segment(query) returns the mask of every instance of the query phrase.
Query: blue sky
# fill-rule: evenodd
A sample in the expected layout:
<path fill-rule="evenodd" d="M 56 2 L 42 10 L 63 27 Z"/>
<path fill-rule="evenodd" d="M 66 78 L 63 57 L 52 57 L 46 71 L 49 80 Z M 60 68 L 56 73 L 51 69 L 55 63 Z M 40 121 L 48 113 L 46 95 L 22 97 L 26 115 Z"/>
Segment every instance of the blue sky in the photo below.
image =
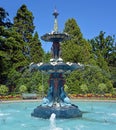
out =
<path fill-rule="evenodd" d="M 81 31 L 83 34 L 84 38 L 89 39 L 93 38 L 98 35 L 101 30 L 107 33 L 105 34 L 108 35 L 116 35 L 116 0 L 0 0 L 0 7 L 2 7 L 8 12 L 10 16 L 9 17 L 11 20 L 12 21 L 14 16 L 16 16 L 16 13 L 22 4 L 26 4 L 29 10 L 33 13 L 34 17 L 34 24 L 36 27 L 35 29 L 38 33 L 40 37 L 44 34 L 48 32 L 48 33 L 52 31 L 53 29 L 54 17 L 52 16 L 52 12 L 53 13 L 55 6 L 60 14 L 58 17 L 58 19 L 59 31 L 63 31 L 65 22 L 70 18 L 74 18 L 77 22 L 78 26 L 80 27 Z M 45 43 L 43 40 L 42 43 L 42 47 L 43 47 L 45 51 L 49 51 L 51 47 L 51 43 Z"/>

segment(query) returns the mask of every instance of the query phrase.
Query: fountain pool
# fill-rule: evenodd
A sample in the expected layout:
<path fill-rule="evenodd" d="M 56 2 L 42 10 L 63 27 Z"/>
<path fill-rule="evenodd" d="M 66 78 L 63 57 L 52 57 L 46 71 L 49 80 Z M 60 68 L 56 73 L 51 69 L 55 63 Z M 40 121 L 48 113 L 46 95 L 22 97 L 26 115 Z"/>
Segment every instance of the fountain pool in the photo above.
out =
<path fill-rule="evenodd" d="M 99 130 L 116 130 L 116 102 L 105 102 L 83 101 L 73 101 L 74 104 L 79 105 L 81 109 L 84 113 L 83 112 L 83 117 L 79 118 L 61 119 L 55 119 L 55 117 L 54 115 L 52 119 L 44 119 L 33 117 L 31 115 L 32 110 L 38 105 L 40 105 L 40 102 L 24 102 L 4 103 L 0 102 L 0 130 Z"/>

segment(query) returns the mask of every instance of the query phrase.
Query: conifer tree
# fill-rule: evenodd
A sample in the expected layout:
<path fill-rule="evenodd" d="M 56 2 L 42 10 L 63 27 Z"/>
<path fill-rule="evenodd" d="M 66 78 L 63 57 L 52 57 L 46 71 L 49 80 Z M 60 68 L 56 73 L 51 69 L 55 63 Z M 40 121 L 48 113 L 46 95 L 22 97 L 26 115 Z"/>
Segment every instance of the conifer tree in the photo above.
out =
<path fill-rule="evenodd" d="M 22 5 L 18 10 L 16 16 L 14 18 L 14 27 L 16 27 L 16 29 L 19 33 L 20 34 L 22 35 L 22 38 L 24 42 L 29 42 L 31 40 L 33 32 L 34 32 L 34 26 L 33 22 L 34 18 L 32 12 L 31 12 L 28 10 L 26 5 Z"/>
<path fill-rule="evenodd" d="M 97 93 L 98 89 L 98 85 L 101 83 L 107 84 L 106 85 L 109 89 L 106 90 L 112 90 L 112 85 L 110 79 L 110 74 L 103 70 L 101 66 L 103 66 L 108 69 L 106 63 L 101 56 L 99 64 L 97 61 L 94 56 L 94 54 L 92 50 L 91 44 L 85 39 L 83 37 L 79 27 L 74 19 L 70 19 L 66 21 L 64 32 L 68 33 L 71 36 L 70 40 L 66 41 L 62 43 L 62 51 L 63 59 L 65 59 L 65 61 L 75 62 L 76 63 L 80 62 L 80 63 L 84 64 L 85 68 L 83 69 L 85 70 L 79 71 L 78 70 L 71 73 L 70 76 L 67 77 L 67 84 L 69 87 L 69 91 L 75 93 L 82 93 L 80 92 L 82 91 L 80 87 L 83 83 L 84 84 L 88 87 L 88 92 Z"/>
<path fill-rule="evenodd" d="M 38 33 L 36 32 L 33 37 L 30 45 L 30 52 L 31 62 L 38 63 L 38 62 L 42 62 L 43 54 L 44 53 L 42 47 L 41 48 L 41 43 L 38 36 Z"/>
<path fill-rule="evenodd" d="M 0 7 L 0 26 L 3 26 L 8 28 L 12 26 L 12 24 L 9 18 L 7 17 L 9 16 L 8 12 L 6 12 L 4 8 Z"/>
<path fill-rule="evenodd" d="M 10 62 L 8 62 L 9 60 L 7 53 L 8 45 L 6 43 L 7 37 L 9 37 L 10 33 L 8 30 L 10 29 L 11 26 L 12 28 L 12 23 L 11 23 L 9 18 L 8 17 L 9 15 L 4 8 L 0 7 L 0 84 L 5 84 L 5 83 L 7 80 L 7 69 L 9 68 L 10 64 Z"/>
<path fill-rule="evenodd" d="M 94 38 L 90 40 L 89 41 L 92 47 L 92 49 L 96 57 L 99 57 L 99 53 L 103 56 L 104 60 L 109 64 L 107 65 L 113 65 L 112 63 L 113 63 L 112 61 L 114 61 L 114 62 L 115 65 L 116 60 L 115 62 L 115 56 L 113 57 L 112 58 L 114 59 L 111 59 L 111 57 L 115 52 L 115 41 L 114 36 L 111 36 L 109 35 L 105 37 L 105 32 L 101 31 L 98 36 L 97 36 Z"/>
<path fill-rule="evenodd" d="M 32 39 L 34 30 L 34 26 L 33 22 L 34 18 L 32 12 L 28 10 L 26 5 L 23 4 L 18 10 L 16 16 L 14 18 L 14 26 L 17 32 L 22 36 L 22 40 L 25 42 L 25 46 L 23 48 L 23 53 L 28 59 L 29 61 L 30 57 L 30 53 L 29 55 L 30 51 L 30 43 Z"/>
<path fill-rule="evenodd" d="M 34 18 L 32 12 L 28 10 L 26 5 L 22 5 L 18 10 L 16 16 L 14 18 L 14 27 L 16 31 L 17 32 L 18 32 L 21 37 L 21 41 L 22 40 L 24 44 L 20 44 L 22 48 L 22 55 L 24 55 L 25 59 L 25 63 L 23 67 L 20 69 L 21 75 L 18 81 L 17 82 L 17 87 L 21 86 L 19 85 L 23 85 L 27 86 L 27 88 L 29 92 L 33 92 L 36 87 L 39 83 L 39 79 L 41 82 L 40 76 L 41 78 L 41 75 L 39 76 L 40 73 L 36 72 L 33 73 L 35 74 L 31 74 L 29 71 L 29 67 L 28 69 L 27 65 L 28 67 L 31 62 L 39 63 L 38 62 L 42 61 L 43 51 L 42 46 L 41 48 L 41 43 L 38 36 L 37 31 L 34 35 L 34 27 L 35 29 L 33 22 Z"/>
<path fill-rule="evenodd" d="M 105 36 L 106 33 L 102 31 L 100 31 L 99 35 L 94 38 L 89 40 L 90 43 L 92 47 L 92 50 L 94 54 L 94 58 L 96 59 L 97 63 L 100 67 L 100 68 L 108 73 L 112 72 L 111 73 L 111 78 L 113 81 L 114 87 L 116 87 L 116 77 L 115 79 L 116 75 L 115 77 L 116 73 L 116 47 L 115 38 L 114 34 L 113 36 L 107 35 L 109 36 Z"/>
<path fill-rule="evenodd" d="M 90 52 L 91 50 L 91 48 L 87 41 L 84 39 L 79 27 L 76 22 L 75 19 L 72 18 L 72 19 L 67 20 L 66 24 L 65 22 L 65 27 L 64 32 L 68 33 L 70 37 L 70 40 L 66 41 L 62 44 L 62 51 L 63 59 L 67 61 L 75 62 L 76 63 L 80 62 L 82 63 L 89 62 L 89 60 L 90 60 L 92 56 Z"/>

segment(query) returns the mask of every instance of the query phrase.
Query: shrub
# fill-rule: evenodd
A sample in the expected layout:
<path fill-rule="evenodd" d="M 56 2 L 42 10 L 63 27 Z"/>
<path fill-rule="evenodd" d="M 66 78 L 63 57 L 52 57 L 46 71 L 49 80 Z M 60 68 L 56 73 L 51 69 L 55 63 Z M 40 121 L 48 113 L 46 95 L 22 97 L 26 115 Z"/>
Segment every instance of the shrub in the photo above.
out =
<path fill-rule="evenodd" d="M 19 88 L 19 92 L 22 93 L 27 92 L 27 87 L 25 85 L 21 85 Z"/>
<path fill-rule="evenodd" d="M 6 85 L 0 85 L 0 95 L 6 95 L 8 92 L 8 87 L 7 89 Z"/>
<path fill-rule="evenodd" d="M 101 93 L 106 93 L 107 92 L 107 88 L 106 84 L 102 83 L 101 82 L 98 86 L 98 91 L 101 95 Z"/>
<path fill-rule="evenodd" d="M 88 92 L 88 88 L 86 84 L 82 84 L 80 87 L 83 94 L 86 94 Z"/>

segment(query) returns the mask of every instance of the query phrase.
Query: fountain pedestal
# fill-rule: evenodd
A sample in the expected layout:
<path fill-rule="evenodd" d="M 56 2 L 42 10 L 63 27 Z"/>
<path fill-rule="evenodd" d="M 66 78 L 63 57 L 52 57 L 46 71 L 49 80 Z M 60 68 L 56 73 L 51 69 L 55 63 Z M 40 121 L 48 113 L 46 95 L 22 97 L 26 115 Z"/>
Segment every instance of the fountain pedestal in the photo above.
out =
<path fill-rule="evenodd" d="M 70 106 L 66 107 L 68 106 L 60 107 L 54 106 L 50 107 L 46 106 L 38 106 L 38 107 L 34 109 L 33 113 L 31 115 L 35 117 L 44 118 L 45 119 L 50 118 L 51 114 L 54 113 L 56 114 L 56 118 L 62 118 L 66 119 L 67 118 L 71 118 L 82 117 L 82 113 L 79 109 L 78 106 L 72 105 Z"/>
<path fill-rule="evenodd" d="M 83 68 L 83 66 L 79 64 L 73 63 L 68 63 L 70 62 L 64 63 L 62 58 L 60 57 L 61 55 L 61 51 L 60 42 L 69 38 L 68 34 L 64 33 L 59 33 L 58 31 L 57 18 L 58 14 L 56 11 L 52 14 L 55 16 L 54 29 L 54 30 L 52 33 L 46 34 L 41 37 L 42 40 L 49 42 L 53 42 L 51 50 L 52 52 L 52 58 L 51 58 L 49 63 L 43 64 L 45 63 L 31 64 L 30 67 L 32 69 L 36 69 L 46 73 L 50 75 L 49 82 L 49 88 L 47 96 L 44 99 L 43 97 L 43 101 L 40 106 L 37 106 L 37 108 L 35 108 L 31 115 L 35 117 L 44 118 L 50 118 L 51 114 L 55 112 L 56 118 L 69 118 L 80 117 L 82 116 L 82 112 L 79 109 L 77 105 L 71 104 L 70 100 L 64 90 L 64 86 L 65 82 L 63 75 L 77 69 Z"/>
<path fill-rule="evenodd" d="M 79 109 L 77 105 L 71 104 L 70 100 L 64 90 L 65 78 L 64 80 L 63 74 L 67 73 L 68 72 L 72 71 L 76 69 L 82 68 L 83 67 L 79 65 L 74 63 L 65 63 L 62 61 L 63 62 L 58 62 L 43 64 L 36 65 L 36 64 L 31 65 L 32 68 L 37 68 L 41 71 L 48 72 L 46 73 L 50 74 L 49 83 L 49 87 L 47 96 L 43 98 L 43 101 L 40 106 L 37 106 L 37 109 L 36 107 L 31 115 L 36 117 L 43 118 L 50 118 L 51 114 L 54 113 L 56 114 L 56 118 L 71 118 L 80 117 L 82 116 L 82 112 Z"/>

